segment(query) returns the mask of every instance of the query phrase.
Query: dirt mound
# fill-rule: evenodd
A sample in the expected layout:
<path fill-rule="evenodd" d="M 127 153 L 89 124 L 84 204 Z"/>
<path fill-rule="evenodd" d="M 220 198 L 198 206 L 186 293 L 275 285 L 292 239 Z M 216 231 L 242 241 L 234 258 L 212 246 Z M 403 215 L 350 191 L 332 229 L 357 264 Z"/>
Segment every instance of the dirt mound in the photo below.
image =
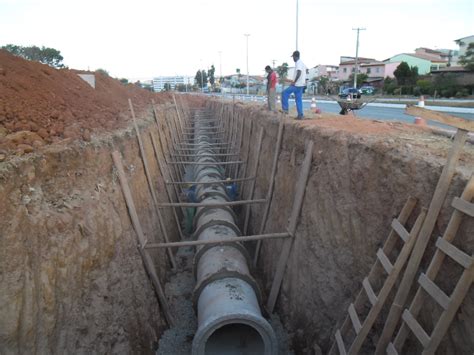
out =
<path fill-rule="evenodd" d="M 90 135 L 124 126 L 130 118 L 127 98 L 132 98 L 137 115 L 150 104 L 153 98 L 157 104 L 172 100 L 170 94 L 156 94 L 140 88 L 132 84 L 125 85 L 103 73 L 95 72 L 96 88 L 94 89 L 77 75 L 77 71 L 64 69 L 58 70 L 36 62 L 28 61 L 12 55 L 4 50 L 0 50 L 0 162 L 7 153 L 25 154 L 43 145 L 52 143 L 66 138 L 90 140 Z"/>

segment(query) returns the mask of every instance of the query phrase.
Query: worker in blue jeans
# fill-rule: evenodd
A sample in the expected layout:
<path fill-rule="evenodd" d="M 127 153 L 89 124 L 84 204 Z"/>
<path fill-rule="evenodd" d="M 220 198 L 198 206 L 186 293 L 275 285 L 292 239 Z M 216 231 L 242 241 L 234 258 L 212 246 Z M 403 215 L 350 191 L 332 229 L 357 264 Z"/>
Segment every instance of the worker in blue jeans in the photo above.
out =
<path fill-rule="evenodd" d="M 288 113 L 288 106 L 289 96 L 294 92 L 296 105 L 298 115 L 295 119 L 304 119 L 302 97 L 304 88 L 306 84 L 306 68 L 304 64 L 301 60 L 299 51 L 293 51 L 292 57 L 295 63 L 295 75 L 294 79 L 288 88 L 285 89 L 282 94 L 282 110 L 286 113 Z"/>

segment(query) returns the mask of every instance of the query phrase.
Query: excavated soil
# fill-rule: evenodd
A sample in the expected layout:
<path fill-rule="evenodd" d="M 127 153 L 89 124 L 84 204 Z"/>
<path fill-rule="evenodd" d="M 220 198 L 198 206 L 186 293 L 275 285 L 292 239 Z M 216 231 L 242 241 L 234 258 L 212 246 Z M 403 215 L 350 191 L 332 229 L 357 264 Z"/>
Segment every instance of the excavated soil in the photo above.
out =
<path fill-rule="evenodd" d="M 67 139 L 82 139 L 90 142 L 91 135 L 124 127 L 129 123 L 131 118 L 127 99 L 131 98 L 138 116 L 150 105 L 152 99 L 157 103 L 170 102 L 171 96 L 167 94 L 156 94 L 140 88 L 132 84 L 125 85 L 101 72 L 89 73 L 95 75 L 96 84 L 95 89 L 79 77 L 77 71 L 64 69 L 58 70 L 37 62 L 28 61 L 12 55 L 4 50 L 0 50 L 0 152 L 5 160 L 5 154 L 22 154 L 31 152 L 45 145 Z"/>

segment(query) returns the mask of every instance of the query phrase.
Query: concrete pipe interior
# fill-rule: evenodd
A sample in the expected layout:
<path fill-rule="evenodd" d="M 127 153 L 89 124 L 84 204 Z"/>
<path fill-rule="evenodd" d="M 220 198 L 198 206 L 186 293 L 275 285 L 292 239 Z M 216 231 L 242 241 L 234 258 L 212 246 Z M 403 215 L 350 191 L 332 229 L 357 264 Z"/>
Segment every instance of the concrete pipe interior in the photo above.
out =
<path fill-rule="evenodd" d="M 252 327 L 246 324 L 236 323 L 232 323 L 215 330 L 207 340 L 205 346 L 205 355 L 220 355 L 225 354 L 229 355 L 258 354 L 264 354 L 265 347 L 264 342 L 259 332 Z"/>

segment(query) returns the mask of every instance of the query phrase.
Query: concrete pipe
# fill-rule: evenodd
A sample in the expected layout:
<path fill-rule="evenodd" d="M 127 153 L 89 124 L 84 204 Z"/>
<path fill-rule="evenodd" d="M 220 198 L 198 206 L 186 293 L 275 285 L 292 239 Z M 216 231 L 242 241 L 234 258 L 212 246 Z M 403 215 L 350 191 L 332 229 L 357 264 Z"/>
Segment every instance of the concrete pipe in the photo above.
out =
<path fill-rule="evenodd" d="M 257 298 L 253 289 L 247 282 L 237 278 L 225 278 L 208 284 L 200 293 L 197 307 L 198 311 L 198 329 L 192 343 L 192 353 L 196 355 L 207 354 L 235 354 L 238 348 L 238 353 L 259 354 L 265 354 L 269 355 L 277 353 L 277 341 L 273 330 L 270 325 L 261 315 Z"/>
<path fill-rule="evenodd" d="M 231 354 L 236 353 L 273 354 L 277 352 L 277 342 L 272 327 L 262 316 L 259 306 L 261 299 L 261 292 L 249 269 L 250 257 L 245 247 L 240 243 L 220 245 L 203 245 L 197 248 L 194 260 L 194 271 L 197 282 L 193 294 L 193 300 L 198 313 L 198 329 L 193 341 L 192 354 Z M 220 160 L 209 155 L 218 152 L 223 148 L 216 148 L 210 145 L 218 140 L 200 131 L 200 127 L 206 122 L 196 117 L 195 124 L 195 140 L 198 144 L 194 161 L 206 164 L 194 165 L 192 171 L 194 176 L 193 181 L 211 183 L 204 185 L 198 184 L 195 192 L 196 200 L 209 204 L 230 201 L 225 184 L 217 181 L 224 181 L 224 169 L 217 164 Z M 231 238 L 242 235 L 236 224 L 237 219 L 233 210 L 229 206 L 217 207 L 211 205 L 197 208 L 193 223 L 194 227 L 193 237 L 199 240 L 207 240 Z"/>

